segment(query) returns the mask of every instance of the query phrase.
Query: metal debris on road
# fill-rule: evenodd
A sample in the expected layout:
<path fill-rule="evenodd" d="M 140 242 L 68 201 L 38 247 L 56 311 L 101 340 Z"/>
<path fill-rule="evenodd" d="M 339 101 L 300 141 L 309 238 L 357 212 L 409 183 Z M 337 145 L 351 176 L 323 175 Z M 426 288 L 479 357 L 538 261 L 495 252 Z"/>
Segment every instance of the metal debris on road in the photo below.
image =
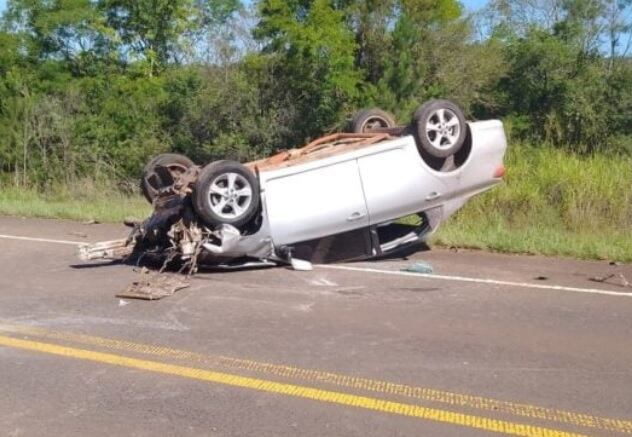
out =
<path fill-rule="evenodd" d="M 632 288 L 632 283 L 630 283 L 624 275 L 619 273 L 620 274 L 611 274 L 606 276 L 600 277 L 602 276 L 597 276 L 589 278 L 591 281 L 595 282 L 604 283 L 608 283 L 611 279 L 616 278 L 620 279 L 620 284 L 613 284 L 615 285 L 619 285 L 623 287 L 628 287 Z"/>
<path fill-rule="evenodd" d="M 186 278 L 181 275 L 175 274 L 167 274 L 159 272 L 152 272 L 146 268 L 142 268 L 139 273 L 142 277 L 135 281 L 122 292 L 115 296 L 119 298 L 124 298 L 148 300 L 158 300 L 174 294 L 181 289 L 187 288 L 191 285 Z"/>
<path fill-rule="evenodd" d="M 120 239 L 118 240 L 108 241 L 91 244 L 87 244 L 79 246 L 79 258 L 84 261 L 100 259 L 118 260 L 123 259 L 131 255 L 133 251 L 133 246 L 129 244 L 127 239 Z"/>
<path fill-rule="evenodd" d="M 432 274 L 434 271 L 433 267 L 428 263 L 424 262 L 417 262 L 407 267 L 402 269 L 402 271 L 407 272 L 417 273 L 424 274 Z"/>

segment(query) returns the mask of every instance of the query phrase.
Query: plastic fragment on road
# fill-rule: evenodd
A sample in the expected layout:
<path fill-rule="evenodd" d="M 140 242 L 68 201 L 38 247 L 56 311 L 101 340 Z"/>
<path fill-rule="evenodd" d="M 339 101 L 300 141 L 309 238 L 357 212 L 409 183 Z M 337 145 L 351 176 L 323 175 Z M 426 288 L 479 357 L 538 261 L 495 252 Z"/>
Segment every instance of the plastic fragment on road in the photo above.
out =
<path fill-rule="evenodd" d="M 425 274 L 430 274 L 434 273 L 434 269 L 433 268 L 429 263 L 423 262 L 416 262 L 407 267 L 401 269 L 401 271 L 414 273 Z"/>
<path fill-rule="evenodd" d="M 292 269 L 296 271 L 311 271 L 313 270 L 313 266 L 311 262 L 304 260 L 303 260 L 292 258 L 290 262 L 291 264 Z"/>
<path fill-rule="evenodd" d="M 145 268 L 140 271 L 141 278 L 135 281 L 122 292 L 115 296 L 119 298 L 123 298 L 149 300 L 158 300 L 174 294 L 179 290 L 190 287 L 189 282 L 180 275 L 175 275 L 158 272 L 152 272 Z"/>

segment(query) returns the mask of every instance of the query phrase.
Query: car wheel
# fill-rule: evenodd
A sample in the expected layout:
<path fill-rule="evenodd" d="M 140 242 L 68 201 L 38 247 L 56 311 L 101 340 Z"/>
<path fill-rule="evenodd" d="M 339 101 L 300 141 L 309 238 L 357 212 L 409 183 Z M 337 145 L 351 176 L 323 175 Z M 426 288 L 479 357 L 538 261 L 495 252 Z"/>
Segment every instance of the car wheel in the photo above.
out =
<path fill-rule="evenodd" d="M 170 185 L 173 181 L 168 179 L 159 171 L 157 171 L 157 167 L 163 167 L 167 169 L 172 179 L 183 173 L 189 168 L 195 165 L 188 157 L 180 154 L 167 153 L 158 155 L 151 160 L 144 168 L 141 180 L 141 191 L 147 200 L 152 204 L 160 189 Z"/>
<path fill-rule="evenodd" d="M 367 133 L 376 128 L 391 128 L 396 127 L 396 121 L 392 115 L 378 108 L 371 109 L 360 110 L 353 118 L 351 124 L 351 133 Z"/>
<path fill-rule="evenodd" d="M 415 113 L 413 119 L 413 130 L 418 142 L 418 146 L 434 158 L 446 158 L 453 155 L 459 151 L 463 145 L 466 137 L 466 124 L 465 117 L 462 110 L 455 104 L 447 100 L 432 100 L 421 106 Z"/>
<path fill-rule="evenodd" d="M 256 213 L 259 207 L 260 195 L 258 180 L 250 170 L 238 162 L 230 161 L 218 161 L 209 164 L 202 169 L 195 184 L 193 194 L 193 206 L 198 215 L 207 226 L 214 228 L 223 224 L 228 224 L 236 227 L 240 227 L 248 223 Z"/>

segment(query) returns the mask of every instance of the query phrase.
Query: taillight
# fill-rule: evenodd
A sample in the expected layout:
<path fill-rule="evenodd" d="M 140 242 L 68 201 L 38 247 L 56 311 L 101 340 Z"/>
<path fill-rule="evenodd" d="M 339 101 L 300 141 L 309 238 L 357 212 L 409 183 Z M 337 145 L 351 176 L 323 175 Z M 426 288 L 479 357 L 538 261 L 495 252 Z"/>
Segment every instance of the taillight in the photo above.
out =
<path fill-rule="evenodd" d="M 493 175 L 494 178 L 500 179 L 504 177 L 506 173 L 506 169 L 504 165 L 501 164 L 501 165 L 497 167 Z"/>

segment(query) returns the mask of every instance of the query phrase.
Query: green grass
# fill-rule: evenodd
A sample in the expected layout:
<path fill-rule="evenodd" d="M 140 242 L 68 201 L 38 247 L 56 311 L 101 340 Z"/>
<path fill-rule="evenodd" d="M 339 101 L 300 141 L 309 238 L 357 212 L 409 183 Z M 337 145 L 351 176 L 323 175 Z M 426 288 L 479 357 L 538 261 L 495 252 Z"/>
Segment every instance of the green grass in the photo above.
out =
<path fill-rule="evenodd" d="M 121 194 L 113 190 L 97 190 L 93 188 L 81 189 L 76 188 L 72 189 L 65 188 L 57 190 L 53 193 L 41 193 L 31 190 L 24 190 L 11 187 L 7 188 L 0 188 L 0 215 L 67 219 L 83 221 L 94 220 L 101 222 L 121 222 L 127 218 L 142 219 L 149 215 L 151 208 L 145 199 L 140 196 L 129 196 Z"/>
<path fill-rule="evenodd" d="M 607 259 L 632 262 L 632 158 L 610 157 L 603 155 L 582 157 L 546 147 L 535 148 L 515 144 L 509 151 L 506 161 L 508 172 L 505 184 L 474 198 L 454 217 L 443 226 L 433 238 L 434 244 L 512 252 L 551 255 L 563 255 L 588 259 Z"/>
<path fill-rule="evenodd" d="M 529 147 L 517 144 L 510 147 L 506 162 L 508 170 L 506 183 L 472 199 L 466 206 L 445 224 L 433 238 L 433 244 L 509 252 L 568 256 L 587 259 L 604 259 L 632 262 L 632 157 L 624 158 L 601 155 L 584 157 L 545 147 Z M 119 222 L 128 217 L 143 218 L 150 213 L 150 207 L 140 195 L 128 196 L 118 193 L 116 189 L 98 187 L 87 182 L 74 187 L 57 189 L 46 194 L 12 188 L 0 188 L 0 214 L 19 216 Z"/>
<path fill-rule="evenodd" d="M 441 246 L 482 249 L 501 252 L 550 255 L 559 255 L 585 259 L 603 259 L 627 262 L 632 262 L 632 236 L 629 232 L 613 230 L 593 231 L 567 231 L 563 226 L 553 227 L 536 224 L 530 226 L 512 227 L 505 219 L 497 218 L 488 223 L 477 224 L 470 220 L 460 218 L 444 226 L 433 238 L 432 243 Z"/>

